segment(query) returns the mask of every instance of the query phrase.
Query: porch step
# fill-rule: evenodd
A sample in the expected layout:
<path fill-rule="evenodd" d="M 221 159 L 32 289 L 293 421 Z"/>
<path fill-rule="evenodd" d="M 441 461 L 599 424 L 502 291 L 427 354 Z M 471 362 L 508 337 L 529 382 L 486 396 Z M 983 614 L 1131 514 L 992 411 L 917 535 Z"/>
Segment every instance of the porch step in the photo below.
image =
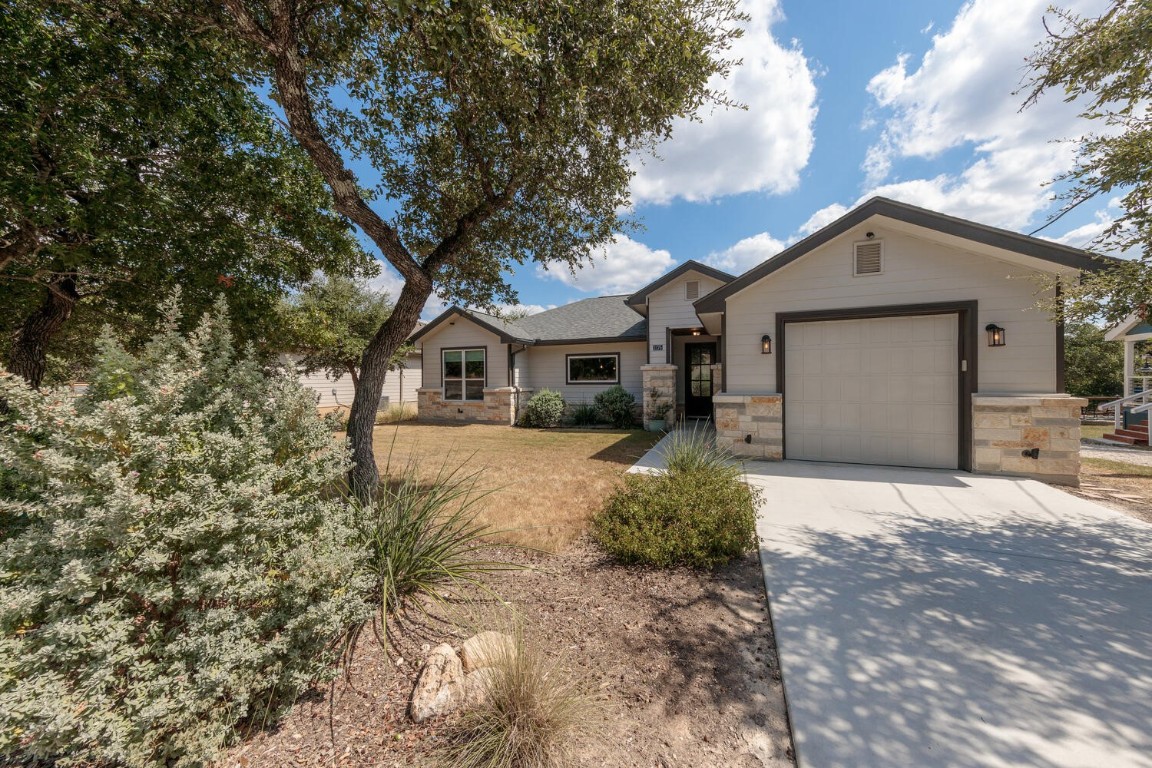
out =
<path fill-rule="evenodd" d="M 1149 437 L 1147 431 L 1143 433 L 1128 429 L 1122 429 L 1114 433 L 1107 433 L 1103 435 L 1103 439 L 1124 443 L 1130 445 L 1149 445 Z"/>

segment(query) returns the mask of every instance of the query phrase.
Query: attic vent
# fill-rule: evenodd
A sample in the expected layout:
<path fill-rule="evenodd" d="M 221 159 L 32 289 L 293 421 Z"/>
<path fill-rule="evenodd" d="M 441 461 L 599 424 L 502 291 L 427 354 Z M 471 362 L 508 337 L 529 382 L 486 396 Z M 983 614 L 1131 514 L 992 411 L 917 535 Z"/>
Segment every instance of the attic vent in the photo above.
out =
<path fill-rule="evenodd" d="M 686 284 L 686 300 L 696 300 L 699 296 L 699 281 L 688 281 Z"/>
<path fill-rule="evenodd" d="M 877 241 L 868 241 L 854 244 L 854 270 L 853 274 L 857 276 L 861 275 L 878 274 L 882 272 L 882 244 Z"/>

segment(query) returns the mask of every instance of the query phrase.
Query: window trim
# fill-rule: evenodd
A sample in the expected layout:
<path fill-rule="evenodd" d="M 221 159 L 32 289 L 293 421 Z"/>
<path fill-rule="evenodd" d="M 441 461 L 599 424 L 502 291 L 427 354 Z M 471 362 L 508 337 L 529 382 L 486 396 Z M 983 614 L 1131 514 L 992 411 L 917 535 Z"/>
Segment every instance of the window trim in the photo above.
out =
<path fill-rule="evenodd" d="M 451 380 L 461 382 L 461 398 L 448 398 L 446 392 L 445 362 L 444 355 L 449 352 L 458 352 L 462 353 L 461 365 L 463 374 L 466 372 L 466 352 L 479 350 L 484 353 L 484 376 L 482 389 L 488 388 L 487 346 L 451 347 L 441 347 L 441 392 L 442 400 L 446 402 L 473 403 L 483 403 L 483 392 L 480 399 L 467 399 L 467 382 L 479 380 L 475 378 L 470 379 L 463 375 L 458 379 L 453 376 Z"/>
<path fill-rule="evenodd" d="M 605 352 L 601 353 L 587 353 L 565 354 L 565 370 L 566 384 L 574 386 L 585 385 L 612 385 L 620 383 L 621 365 L 621 356 L 619 352 Z M 612 380 L 582 381 L 573 381 L 571 377 L 570 363 L 572 359 L 577 358 L 583 359 L 594 358 L 606 358 L 611 357 L 615 359 L 616 365 L 616 377 Z"/>

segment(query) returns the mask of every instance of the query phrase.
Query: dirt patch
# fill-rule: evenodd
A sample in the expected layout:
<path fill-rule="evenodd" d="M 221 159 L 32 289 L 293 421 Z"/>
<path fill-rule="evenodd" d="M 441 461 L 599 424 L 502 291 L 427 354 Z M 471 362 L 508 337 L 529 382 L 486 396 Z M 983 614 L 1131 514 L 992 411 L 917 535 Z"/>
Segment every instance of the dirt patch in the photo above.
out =
<path fill-rule="evenodd" d="M 599 734 L 576 743 L 578 766 L 790 766 L 792 753 L 776 656 L 758 558 L 753 554 L 711 575 L 685 570 L 658 571 L 617 567 L 583 539 L 560 554 L 535 557 L 510 553 L 533 568 L 499 575 L 491 581 L 496 594 L 483 603 L 450 607 L 452 621 L 427 621 L 421 630 L 410 626 L 398 650 L 402 660 L 389 666 L 377 644 L 362 643 L 350 685 L 340 681 L 298 704 L 277 728 L 256 734 L 228 754 L 227 766 L 379 766 L 436 765 L 435 750 L 442 745 L 443 721 L 414 725 L 405 716 L 407 700 L 423 655 L 441 640 L 457 646 L 472 629 L 507 627 L 511 610 L 522 618 L 526 641 L 542 648 L 601 702 L 598 713 L 592 713 Z"/>
<path fill-rule="evenodd" d="M 1067 488 L 1069 492 L 1125 513 L 1152 524 L 1152 467 L 1104 459 L 1087 458 L 1081 462 L 1080 488 Z"/>

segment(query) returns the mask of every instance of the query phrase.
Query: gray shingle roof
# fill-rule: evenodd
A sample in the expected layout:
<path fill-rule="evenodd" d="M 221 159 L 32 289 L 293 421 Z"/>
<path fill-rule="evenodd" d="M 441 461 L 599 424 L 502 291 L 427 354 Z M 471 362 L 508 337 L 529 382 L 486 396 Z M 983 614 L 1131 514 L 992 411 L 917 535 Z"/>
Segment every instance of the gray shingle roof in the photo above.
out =
<path fill-rule="evenodd" d="M 415 333 L 411 338 L 415 341 L 432 331 L 451 316 L 459 314 L 470 318 L 479 325 L 497 334 L 505 343 L 552 344 L 613 340 L 628 341 L 644 341 L 647 334 L 647 321 L 626 305 L 627 295 L 618 295 L 586 299 L 512 321 L 478 311 L 453 307 Z"/>

